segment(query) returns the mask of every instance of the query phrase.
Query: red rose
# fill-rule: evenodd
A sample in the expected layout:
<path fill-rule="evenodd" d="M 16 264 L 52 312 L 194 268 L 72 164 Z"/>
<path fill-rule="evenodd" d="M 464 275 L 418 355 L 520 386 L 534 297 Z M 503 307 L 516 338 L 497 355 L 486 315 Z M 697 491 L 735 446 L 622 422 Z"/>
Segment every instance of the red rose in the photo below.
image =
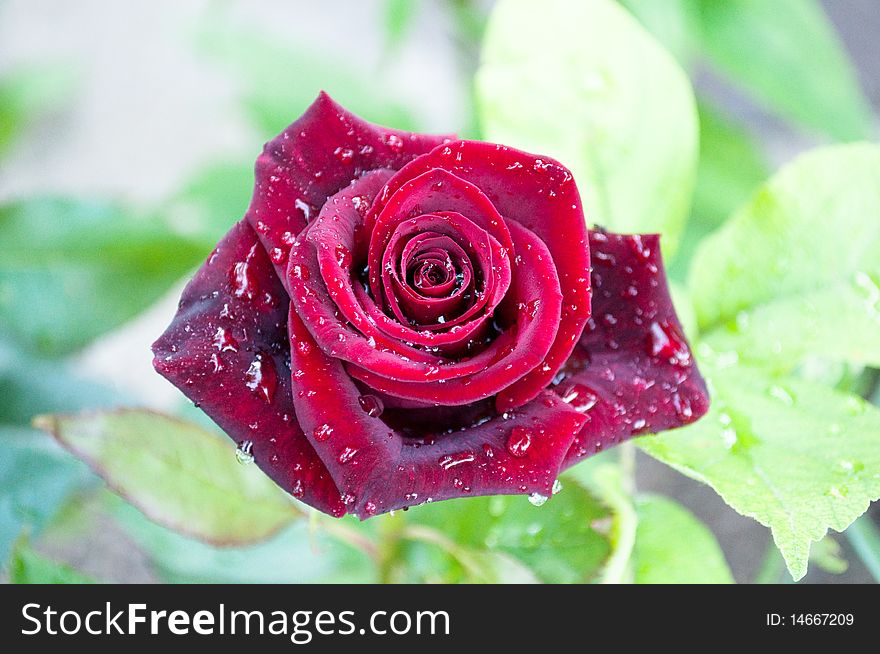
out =
<path fill-rule="evenodd" d="M 708 398 L 671 304 L 655 236 L 620 236 L 599 231 L 588 234 L 576 185 L 569 171 L 557 162 L 500 145 L 400 132 L 365 123 L 322 94 L 301 118 L 266 146 L 256 165 L 256 189 L 245 219 L 233 227 L 185 289 L 176 318 L 154 346 L 155 366 L 238 442 L 248 441 L 258 465 L 292 495 L 327 513 L 365 517 L 420 503 L 470 495 L 525 493 L 547 498 L 560 471 L 584 457 L 635 434 L 672 428 L 695 420 L 707 410 Z"/>

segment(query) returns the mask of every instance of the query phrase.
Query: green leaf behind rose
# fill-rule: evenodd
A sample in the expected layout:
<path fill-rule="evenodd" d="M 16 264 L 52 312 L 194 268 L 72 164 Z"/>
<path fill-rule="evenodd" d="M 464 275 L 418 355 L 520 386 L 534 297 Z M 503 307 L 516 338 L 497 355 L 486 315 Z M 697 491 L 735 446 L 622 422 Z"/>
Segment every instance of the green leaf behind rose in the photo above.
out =
<path fill-rule="evenodd" d="M 644 451 L 688 476 L 712 486 L 733 509 L 769 527 L 794 579 L 800 579 L 806 572 L 811 543 L 823 538 L 829 528 L 843 532 L 880 494 L 880 410 L 860 398 L 793 377 L 780 381 L 744 365 L 730 365 L 703 349 L 699 364 L 710 383 L 712 406 L 709 413 L 697 423 L 679 430 L 637 440 Z"/>
<path fill-rule="evenodd" d="M 784 372 L 790 371 L 808 355 L 880 367 L 880 145 L 856 144 L 821 148 L 800 157 L 780 171 L 718 231 L 700 243 L 690 273 L 690 286 L 702 336 L 716 351 L 733 353 L 743 361 Z"/>
<path fill-rule="evenodd" d="M 628 12 L 611 0 L 586 0 L 574 3 L 555 0 L 535 4 L 526 0 L 501 0 L 492 12 L 483 49 L 483 61 L 476 77 L 478 104 L 486 139 L 553 156 L 572 170 L 583 199 L 587 220 L 620 232 L 662 232 L 665 252 L 673 252 L 690 206 L 697 163 L 697 112 L 690 83 L 678 64 Z"/>
<path fill-rule="evenodd" d="M 857 140 L 870 135 L 870 108 L 859 88 L 854 69 L 833 27 L 816 0 L 699 0 L 695 13 L 699 20 L 702 50 L 716 68 L 746 90 L 760 103 L 781 116 L 838 140 Z"/>
<path fill-rule="evenodd" d="M 232 447 L 218 436 L 193 424 L 153 412 L 133 409 L 65 416 L 42 416 L 35 420 L 36 425 L 52 434 L 62 445 L 88 464 L 107 482 L 108 486 L 158 523 L 207 542 L 223 545 L 241 545 L 265 540 L 301 515 L 290 498 L 255 466 L 244 466 L 238 463 Z"/>
<path fill-rule="evenodd" d="M 733 583 L 733 578 L 720 547 L 711 531 L 691 513 L 673 500 L 657 495 L 639 495 L 635 501 L 638 522 L 633 557 L 634 579 L 636 583 L 645 584 L 702 583 Z"/>

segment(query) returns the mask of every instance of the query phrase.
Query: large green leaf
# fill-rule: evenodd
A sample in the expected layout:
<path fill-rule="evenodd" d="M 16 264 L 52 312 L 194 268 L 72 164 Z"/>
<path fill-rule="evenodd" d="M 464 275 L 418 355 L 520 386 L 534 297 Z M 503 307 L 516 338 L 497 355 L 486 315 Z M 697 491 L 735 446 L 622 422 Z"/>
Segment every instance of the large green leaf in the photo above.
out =
<path fill-rule="evenodd" d="M 107 483 L 109 487 L 140 509 L 153 520 L 178 531 L 206 541 L 222 545 L 242 545 L 264 540 L 292 522 L 300 513 L 293 503 L 274 483 L 254 466 L 242 466 L 237 461 L 233 449 L 218 436 L 195 425 L 153 412 L 137 410 L 122 410 L 113 412 L 96 412 L 67 416 L 42 416 L 36 422 L 39 427 L 49 432 L 64 446 L 91 466 Z"/>
<path fill-rule="evenodd" d="M 800 579 L 806 572 L 810 545 L 824 536 L 829 528 L 843 532 L 880 494 L 880 410 L 859 398 L 796 378 L 776 379 L 744 365 L 728 365 L 701 347 L 700 367 L 709 379 L 713 405 L 708 415 L 692 425 L 670 433 L 638 439 L 640 448 L 688 476 L 711 485 L 731 507 L 769 527 L 794 579 Z"/>
<path fill-rule="evenodd" d="M 728 223 L 701 244 L 690 271 L 690 285 L 701 331 L 715 350 L 735 353 L 741 360 L 788 371 L 807 355 L 880 366 L 880 163 L 880 145 L 854 144 L 819 149 L 804 155 L 780 171 Z"/>
<path fill-rule="evenodd" d="M 153 568 L 163 581 L 171 583 L 313 583 L 321 582 L 352 583 L 375 581 L 375 569 L 370 559 L 362 553 L 328 536 L 320 527 L 315 528 L 305 520 L 298 520 L 264 542 L 248 545 L 218 547 L 170 530 L 145 519 L 141 513 L 117 498 L 105 498 L 103 500 L 112 514 L 149 557 Z"/>
<path fill-rule="evenodd" d="M 698 46 L 697 37 L 699 27 L 696 18 L 696 9 L 691 0 L 617 0 L 638 19 L 641 24 L 671 52 L 687 68 L 695 55 L 695 50 Z"/>
<path fill-rule="evenodd" d="M 702 30 L 702 49 L 717 68 L 751 93 L 754 98 L 781 116 L 840 140 L 856 140 L 870 135 L 870 109 L 858 86 L 854 70 L 838 37 L 817 0 L 699 0 Z"/>
<path fill-rule="evenodd" d="M 711 531 L 685 508 L 672 500 L 658 495 L 640 495 L 635 500 L 638 522 L 633 559 L 635 582 L 643 584 L 702 583 L 733 583 L 733 578 L 720 547 Z"/>
<path fill-rule="evenodd" d="M 610 521 L 611 512 L 577 483 L 571 482 L 541 506 L 533 506 L 523 496 L 502 496 L 471 498 L 464 500 L 423 505 L 408 513 L 407 517 L 422 527 L 430 528 L 466 552 L 464 556 L 479 556 L 486 552 L 507 555 L 533 571 L 539 579 L 549 582 L 584 582 L 595 577 L 610 554 L 610 546 L 604 523 Z M 493 563 L 503 566 L 509 574 L 512 567 L 496 557 Z M 449 547 L 453 557 L 460 553 Z M 464 568 L 475 567 L 466 560 Z M 460 580 L 453 576 L 450 580 Z"/>
<path fill-rule="evenodd" d="M 555 157 L 572 170 L 583 198 L 587 220 L 619 231 L 662 232 L 666 252 L 673 251 L 690 205 L 697 160 L 697 119 L 694 97 L 687 77 L 674 60 L 632 16 L 611 0 L 586 0 L 575 3 L 558 0 L 536 3 L 525 0 L 501 0 L 491 14 L 483 50 L 483 61 L 476 78 L 480 114 L 487 139 Z"/>
<path fill-rule="evenodd" d="M 35 551 L 23 538 L 18 542 L 13 550 L 11 559 L 8 565 L 9 582 L 16 584 L 84 584 L 95 583 L 94 580 L 65 564 L 57 562 Z"/>
<path fill-rule="evenodd" d="M 45 354 L 61 354 L 80 347 L 142 311 L 205 255 L 204 246 L 174 234 L 159 222 L 143 220 L 117 205 L 100 202 L 55 198 L 37 198 L 0 206 L 0 313 L 0 328 L 31 348 Z"/>

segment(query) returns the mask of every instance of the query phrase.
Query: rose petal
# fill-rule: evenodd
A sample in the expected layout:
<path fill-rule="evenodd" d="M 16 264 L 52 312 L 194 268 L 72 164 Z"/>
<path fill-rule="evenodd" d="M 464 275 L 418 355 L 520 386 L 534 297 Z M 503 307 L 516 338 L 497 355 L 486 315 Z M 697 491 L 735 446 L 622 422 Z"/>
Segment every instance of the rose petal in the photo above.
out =
<path fill-rule="evenodd" d="M 565 367 L 565 377 L 554 390 L 573 407 L 583 412 L 589 419 L 566 457 L 565 466 L 570 466 L 580 459 L 635 435 L 663 431 L 694 422 L 708 410 L 709 398 L 705 383 L 696 366 L 672 304 L 662 263 L 658 235 L 632 236 L 591 231 L 590 245 L 595 267 L 592 274 L 593 296 L 593 314 L 575 352 Z"/>
<path fill-rule="evenodd" d="M 545 246 L 536 236 L 513 221 L 508 221 L 513 243 L 518 253 L 511 287 L 498 312 L 511 324 L 481 352 L 470 359 L 447 364 L 420 380 L 410 381 L 402 379 L 392 369 L 378 373 L 352 362 L 346 368 L 354 378 L 386 394 L 412 400 L 448 405 L 463 405 L 496 394 L 514 384 L 522 384 L 522 378 L 529 381 L 517 392 L 527 401 L 535 398 L 542 390 L 542 377 L 528 374 L 545 359 L 554 342 L 561 308 L 561 294 L 550 255 Z M 478 372 L 459 378 L 449 376 L 449 369 L 473 369 L 475 363 L 479 363 Z M 436 379 L 445 379 L 447 383 L 436 383 Z M 506 402 L 498 410 L 510 408 Z"/>
<path fill-rule="evenodd" d="M 177 313 L 169 327 L 153 346 L 155 368 L 201 408 L 236 442 L 251 441 L 253 454 L 259 467 L 286 491 L 319 510 L 338 516 L 346 512 L 337 487 L 299 427 L 293 407 L 289 374 L 289 348 L 286 325 L 288 308 L 287 296 L 254 232 L 243 220 L 233 227 L 185 289 Z"/>
<path fill-rule="evenodd" d="M 548 392 L 515 412 L 436 437 L 429 441 L 408 439 L 368 409 L 376 404 L 363 402 L 361 392 L 338 361 L 325 356 L 295 312 L 290 311 L 294 401 L 301 426 L 342 492 L 349 509 L 362 518 L 428 501 L 471 495 L 533 493 L 549 496 L 563 458 L 586 418 Z"/>
<path fill-rule="evenodd" d="M 288 254 L 292 240 L 317 214 L 328 198 L 365 172 L 380 168 L 396 169 L 448 139 L 448 136 L 407 133 L 371 124 L 352 114 L 322 92 L 305 113 L 278 136 L 266 144 L 256 163 L 254 194 L 246 216 L 275 264 L 278 275 L 284 282 Z"/>
<path fill-rule="evenodd" d="M 499 406 L 516 406 L 534 396 L 534 389 L 547 386 L 571 353 L 590 314 L 589 255 L 587 234 L 580 197 L 571 174 L 564 166 L 546 157 L 540 157 L 505 146 L 473 141 L 456 141 L 443 144 L 403 167 L 388 183 L 388 190 L 379 197 L 367 217 L 368 221 L 383 210 L 384 199 L 392 198 L 398 189 L 411 180 L 436 168 L 445 170 L 477 187 L 492 203 L 505 220 L 513 219 L 538 236 L 547 244 L 555 265 L 563 295 L 561 319 L 555 342 L 542 363 L 520 381 L 501 391 L 498 400 Z"/>

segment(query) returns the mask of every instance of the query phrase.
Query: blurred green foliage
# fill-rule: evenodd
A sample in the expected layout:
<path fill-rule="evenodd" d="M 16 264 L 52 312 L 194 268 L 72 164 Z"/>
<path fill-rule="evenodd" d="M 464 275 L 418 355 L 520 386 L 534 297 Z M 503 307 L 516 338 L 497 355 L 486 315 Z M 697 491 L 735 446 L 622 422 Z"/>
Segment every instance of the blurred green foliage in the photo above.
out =
<path fill-rule="evenodd" d="M 826 528 L 843 529 L 876 497 L 878 411 L 849 393 L 880 394 L 871 369 L 860 379 L 849 371 L 876 364 L 878 262 L 876 240 L 878 182 L 868 146 L 820 152 L 763 186 L 773 167 L 754 128 L 722 106 L 714 85 L 699 83 L 708 73 L 793 133 L 824 142 L 870 138 L 872 115 L 838 36 L 816 0 L 619 0 L 645 30 L 609 0 L 549 11 L 523 0 L 433 2 L 458 50 L 462 85 L 469 88 L 483 51 L 483 68 L 477 80 L 483 136 L 558 155 L 575 170 L 586 198 L 605 193 L 603 220 L 609 227 L 660 231 L 679 246 L 670 264 L 677 304 L 713 389 L 713 413 L 687 430 L 639 440 L 641 449 L 717 490 L 733 508 L 770 526 L 794 576 L 801 577 L 809 560 L 835 574 L 847 567 Z M 521 497 L 476 498 L 424 506 L 361 524 L 297 510 L 273 485 L 234 464 L 233 448 L 204 430 L 191 408 L 180 410 L 186 421 L 112 413 L 47 426 L 66 429 L 67 445 L 98 464 L 101 475 L 131 503 L 96 488 L 95 474 L 29 425 L 33 415 L 139 402 L 75 375 L 76 363 L 67 358 L 143 311 L 193 270 L 249 204 L 253 178 L 252 158 L 208 162 L 169 195 L 143 208 L 104 198 L 34 196 L 0 204 L 0 501 L 0 559 L 11 582 L 77 582 L 89 579 L 41 552 L 97 537 L 98 524 L 114 524 L 148 562 L 154 579 L 165 581 L 680 582 L 731 582 L 732 576 L 713 534 L 674 499 L 639 493 L 633 486 L 633 447 L 625 446 L 580 465 L 564 477 L 563 490 L 538 509 Z M 322 89 L 366 119 L 404 129 L 421 130 L 421 117 L 381 71 L 368 77 L 337 53 L 268 35 L 264 29 L 234 21 L 216 4 L 188 35 L 201 61 L 232 79 L 241 116 L 261 140 L 268 139 L 297 117 Z M 60 113 L 76 89 L 66 68 L 40 64 L 0 77 L 0 158 L 23 146 L 39 119 Z M 381 66 L 405 53 L 430 3 L 387 0 L 376 8 L 385 51 Z M 879 580 L 880 538 L 867 515 L 847 530 L 847 542 Z M 207 459 L 227 482 L 222 493 L 206 491 L 185 462 Z M 270 508 L 262 513 L 229 508 L 252 502 L 253 482 Z M 824 354 L 806 382 L 801 376 L 803 354 Z M 550 35 L 539 49 L 522 46 L 527 31 Z M 479 136 L 474 107 L 461 134 Z M 161 494 L 170 487 L 193 501 L 188 504 Z M 194 536 L 180 535 L 184 523 L 201 525 Z M 589 20 L 563 20 L 589 6 Z M 232 538 L 234 548 L 206 544 Z M 819 172 L 803 169 L 828 157 Z M 785 252 L 799 260 L 781 267 Z M 181 461 L 177 472 L 162 463 Z M 242 520 L 221 520 L 229 511 Z"/>

